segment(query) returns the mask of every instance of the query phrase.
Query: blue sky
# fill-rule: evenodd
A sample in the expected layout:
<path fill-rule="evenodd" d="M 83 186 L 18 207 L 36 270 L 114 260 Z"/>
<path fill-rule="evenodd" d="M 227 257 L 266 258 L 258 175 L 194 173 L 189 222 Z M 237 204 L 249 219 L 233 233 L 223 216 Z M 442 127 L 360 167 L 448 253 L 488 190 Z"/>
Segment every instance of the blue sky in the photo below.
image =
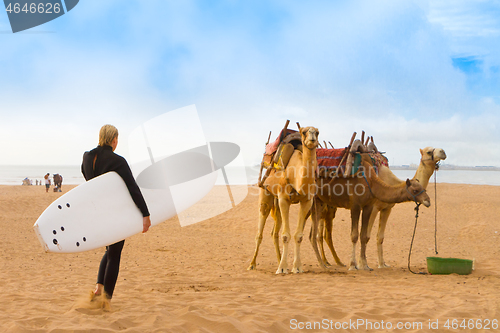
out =
<path fill-rule="evenodd" d="M 276 136 L 286 120 L 320 128 L 320 138 L 340 147 L 347 146 L 352 132 L 364 130 L 373 135 L 380 150 L 386 151 L 391 164 L 419 163 L 419 148 L 430 146 L 444 148 L 448 155 L 447 164 L 500 166 L 499 130 L 500 126 L 500 3 L 496 1 L 212 1 L 159 1 L 82 0 L 72 11 L 53 21 L 25 32 L 12 35 L 6 13 L 0 13 L 0 164 L 79 164 L 83 152 L 97 145 L 97 132 L 102 124 L 111 123 L 119 128 L 122 138 L 117 152 L 127 157 L 126 135 L 142 123 L 165 112 L 195 103 L 208 141 L 233 141 L 241 146 L 244 159 L 248 165 L 259 163 L 269 131 Z"/>

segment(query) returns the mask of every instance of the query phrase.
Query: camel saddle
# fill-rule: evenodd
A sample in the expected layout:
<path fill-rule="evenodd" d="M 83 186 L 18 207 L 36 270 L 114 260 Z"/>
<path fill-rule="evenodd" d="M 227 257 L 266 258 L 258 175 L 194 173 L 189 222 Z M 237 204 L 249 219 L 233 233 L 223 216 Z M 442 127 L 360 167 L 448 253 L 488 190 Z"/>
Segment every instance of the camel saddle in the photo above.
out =
<path fill-rule="evenodd" d="M 280 170 L 284 170 L 288 164 L 291 157 L 296 149 L 302 151 L 302 144 L 300 132 L 294 130 L 288 129 L 285 127 L 280 133 L 275 141 L 266 145 L 265 152 L 261 164 L 261 171 L 259 174 L 259 186 L 261 187 L 273 169 Z M 266 168 L 267 170 L 263 178 L 261 180 L 261 173 L 263 168 Z"/>
<path fill-rule="evenodd" d="M 381 152 L 370 152 L 369 154 L 373 162 L 374 166 L 378 168 L 378 167 L 383 166 L 389 167 L 388 160 L 388 158 L 380 153 Z"/>
<path fill-rule="evenodd" d="M 275 141 L 266 145 L 266 147 L 262 162 L 262 165 L 266 168 L 272 167 L 282 171 L 287 165 L 295 149 L 302 150 L 301 137 L 299 132 L 291 129 L 286 129 L 286 132 L 282 130 Z"/>
<path fill-rule="evenodd" d="M 344 175 L 347 160 L 343 159 L 344 155 L 348 152 L 348 148 L 328 149 L 324 149 L 320 148 L 316 149 L 316 153 L 319 173 L 319 176 L 322 177 L 333 178 L 337 173 L 337 169 L 341 168 L 338 173 L 340 175 Z M 351 175 L 355 174 L 361 162 L 361 156 L 358 154 L 356 154 L 352 170 Z"/>
<path fill-rule="evenodd" d="M 338 168 L 340 168 L 339 175 L 343 176 L 346 166 L 347 160 L 345 159 L 342 161 L 343 157 L 347 152 L 348 148 L 330 149 L 322 149 L 320 148 L 316 150 L 319 173 L 319 177 L 324 177 L 331 178 L 335 176 Z M 373 152 L 368 154 L 377 173 L 380 166 L 383 165 L 388 167 L 388 159 L 379 152 Z M 361 162 L 361 157 L 360 153 L 356 153 L 352 168 L 351 175 L 353 175 L 357 172 Z M 341 160 L 342 164 L 340 166 Z"/>

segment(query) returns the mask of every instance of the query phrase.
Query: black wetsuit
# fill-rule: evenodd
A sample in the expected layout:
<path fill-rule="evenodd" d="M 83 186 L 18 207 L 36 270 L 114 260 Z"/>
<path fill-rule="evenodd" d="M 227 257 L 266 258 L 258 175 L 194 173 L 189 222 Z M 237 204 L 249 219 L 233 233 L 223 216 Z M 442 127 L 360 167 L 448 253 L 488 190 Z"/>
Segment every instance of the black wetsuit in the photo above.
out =
<path fill-rule="evenodd" d="M 119 174 L 124 181 L 128 189 L 133 200 L 144 217 L 150 215 L 145 201 L 135 180 L 128 164 L 124 158 L 114 153 L 111 146 L 99 146 L 92 150 L 84 153 L 81 169 L 84 176 L 87 181 L 91 179 L 107 172 L 114 171 Z M 119 271 L 121 253 L 124 244 L 124 240 L 106 247 L 106 251 L 102 258 L 99 269 L 97 283 L 104 285 L 104 290 L 107 296 L 111 298 L 113 294 Z"/>

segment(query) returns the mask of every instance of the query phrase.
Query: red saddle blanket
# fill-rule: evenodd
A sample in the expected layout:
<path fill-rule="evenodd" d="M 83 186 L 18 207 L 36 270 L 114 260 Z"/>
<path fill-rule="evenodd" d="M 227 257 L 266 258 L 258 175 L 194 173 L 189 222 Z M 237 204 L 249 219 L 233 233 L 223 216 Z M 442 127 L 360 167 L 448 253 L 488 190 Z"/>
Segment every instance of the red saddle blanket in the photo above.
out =
<path fill-rule="evenodd" d="M 324 168 L 335 168 L 339 166 L 341 160 L 345 153 L 347 148 L 342 148 L 338 149 L 318 149 L 316 150 L 318 166 Z M 379 153 L 370 153 L 370 156 L 373 162 L 373 165 L 376 167 L 383 165 L 388 167 L 388 161 L 386 157 Z M 345 166 L 347 158 L 343 161 L 342 165 Z"/>
<path fill-rule="evenodd" d="M 347 148 L 333 149 L 324 149 L 318 148 L 316 151 L 317 161 L 319 167 L 331 168 L 335 168 L 339 166 L 341 160 L 345 153 Z M 342 165 L 345 165 L 346 161 L 345 159 Z"/>
<path fill-rule="evenodd" d="M 286 134 L 286 135 L 283 133 L 283 129 L 280 133 L 275 141 L 270 143 L 266 145 L 265 152 L 266 155 L 270 155 L 274 154 L 277 150 L 279 145 L 281 142 L 287 135 L 297 132 L 297 131 L 291 129 L 287 129 Z"/>
<path fill-rule="evenodd" d="M 389 167 L 387 157 L 386 157 L 380 153 L 370 153 L 370 156 L 374 162 L 374 164 L 376 167 L 380 167 L 382 165 L 388 167 Z"/>

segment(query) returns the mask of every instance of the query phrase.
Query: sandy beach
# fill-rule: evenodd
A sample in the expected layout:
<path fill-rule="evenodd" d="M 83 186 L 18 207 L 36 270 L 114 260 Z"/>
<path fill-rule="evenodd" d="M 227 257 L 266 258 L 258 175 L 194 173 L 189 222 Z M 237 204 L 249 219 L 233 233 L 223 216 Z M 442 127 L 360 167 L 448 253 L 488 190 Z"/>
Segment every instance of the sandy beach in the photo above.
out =
<path fill-rule="evenodd" d="M 274 275 L 278 265 L 271 237 L 272 219 L 267 220 L 256 271 L 246 271 L 254 251 L 258 217 L 257 188 L 250 185 L 248 197 L 236 208 L 209 220 L 182 228 L 175 217 L 151 229 L 148 233 L 137 235 L 126 240 L 118 282 L 109 312 L 93 307 L 87 298 L 95 282 L 98 264 L 105 249 L 74 254 L 45 254 L 32 228 L 37 218 L 52 201 L 64 193 L 45 192 L 44 187 L 0 186 L 1 259 L 0 264 L 0 332 L 247 332 L 338 331 L 355 332 L 394 331 L 415 332 L 500 331 L 500 276 L 498 269 L 500 262 L 500 186 L 437 184 L 438 200 L 438 256 L 475 259 L 475 270 L 469 275 L 413 275 L 407 268 L 408 251 L 414 226 L 414 203 L 396 204 L 389 221 L 384 245 L 385 259 L 390 268 L 377 269 L 376 229 L 368 246 L 367 259 L 373 271 L 348 271 L 346 267 L 333 267 L 328 271 L 319 267 L 308 239 L 301 246 L 305 274 Z M 434 183 L 427 188 L 432 201 L 432 208 L 421 208 L 412 255 L 412 268 L 416 271 L 426 271 L 425 257 L 434 255 Z M 341 259 L 347 264 L 350 254 L 350 222 L 348 210 L 340 210 L 334 222 L 334 243 Z M 292 231 L 295 229 L 298 208 L 294 206 L 291 212 Z M 310 226 L 309 220 L 305 227 L 308 235 Z"/>

